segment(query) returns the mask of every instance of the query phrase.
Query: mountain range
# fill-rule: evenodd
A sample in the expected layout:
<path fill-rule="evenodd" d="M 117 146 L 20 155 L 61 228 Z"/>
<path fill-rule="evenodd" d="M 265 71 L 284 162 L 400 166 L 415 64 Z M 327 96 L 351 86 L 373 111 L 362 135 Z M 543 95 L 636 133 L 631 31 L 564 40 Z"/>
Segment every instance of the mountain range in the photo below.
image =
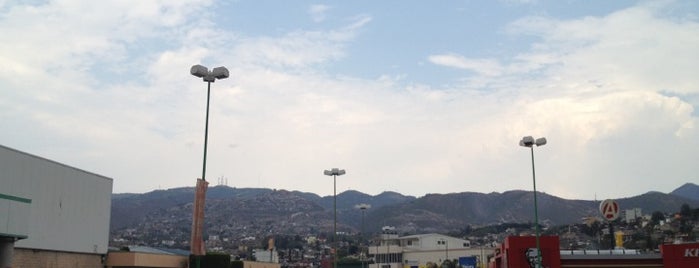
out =
<path fill-rule="evenodd" d="M 394 226 L 403 233 L 447 232 L 458 230 L 470 225 L 474 226 L 503 223 L 524 223 L 533 221 L 533 195 L 531 191 L 514 190 L 501 193 L 484 193 L 468 192 L 444 194 L 429 194 L 418 198 L 394 192 L 384 192 L 374 196 L 351 190 L 337 194 L 338 231 L 375 233 L 383 226 Z M 264 232 L 295 233 L 328 231 L 333 222 L 333 196 L 321 196 L 311 193 L 260 188 L 234 188 L 226 186 L 216 186 L 208 188 L 206 202 L 206 229 L 211 232 L 228 233 L 247 233 L 251 235 Z M 192 202 L 194 194 L 194 187 L 185 187 L 165 190 L 158 190 L 142 194 L 112 194 L 111 227 L 112 233 L 131 228 L 179 231 L 186 232 L 191 224 Z M 684 203 L 694 208 L 699 207 L 699 186 L 688 182 L 670 193 L 650 192 L 633 197 L 616 199 L 622 209 L 641 208 L 644 215 L 659 211 L 666 213 L 676 213 Z M 537 196 L 540 223 L 552 225 L 579 223 L 583 218 L 599 216 L 599 201 L 564 199 L 538 191 Z M 363 211 L 357 208 L 357 204 L 367 204 L 371 207 Z"/>

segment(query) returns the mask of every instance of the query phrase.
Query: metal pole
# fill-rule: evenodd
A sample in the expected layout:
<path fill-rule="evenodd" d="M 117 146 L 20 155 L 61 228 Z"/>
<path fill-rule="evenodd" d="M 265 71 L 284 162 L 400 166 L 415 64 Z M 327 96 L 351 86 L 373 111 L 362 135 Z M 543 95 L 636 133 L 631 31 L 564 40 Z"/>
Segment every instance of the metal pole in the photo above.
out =
<path fill-rule="evenodd" d="M 377 238 L 376 245 L 376 252 L 374 256 L 376 267 L 376 268 L 380 267 L 379 263 L 380 263 L 379 249 L 379 245 L 380 241 L 379 242 Z"/>
<path fill-rule="evenodd" d="M 483 248 L 481 245 L 480 250 L 480 257 L 478 263 L 478 267 L 483 268 L 484 256 L 483 257 L 484 251 L 483 253 Z"/>
<path fill-rule="evenodd" d="M 360 237 L 360 241 L 363 242 L 364 232 L 364 222 L 365 212 L 365 208 L 363 208 L 361 209 L 362 213 L 361 224 Z"/>
<path fill-rule="evenodd" d="M 615 240 L 614 229 L 612 223 L 612 221 L 609 221 L 609 225 L 610 241 L 610 251 L 614 249 L 615 249 Z"/>
<path fill-rule="evenodd" d="M 538 219 L 538 209 L 537 198 L 536 181 L 535 174 L 534 155 L 533 146 L 529 148 L 531 148 L 532 166 L 533 179 L 534 197 L 534 201 L 535 223 L 535 232 L 536 238 L 537 258 L 537 262 L 536 266 L 541 268 L 541 260 L 542 262 L 541 256 L 540 241 L 539 236 L 540 238 Z"/>
<path fill-rule="evenodd" d="M 362 268 L 366 267 L 365 266 L 365 259 L 363 247 L 364 227 L 364 215 L 365 209 L 363 208 L 361 208 L 362 214 L 361 223 L 361 227 L 359 240 L 360 252 L 360 256 L 362 264 Z"/>
<path fill-rule="evenodd" d="M 207 101 L 206 112 L 205 131 L 204 150 L 203 159 L 202 180 L 206 181 L 206 176 L 205 178 L 206 170 L 207 149 L 208 137 L 208 130 L 209 112 L 210 92 L 210 88 L 211 82 L 208 82 L 207 91 Z"/>
<path fill-rule="evenodd" d="M 448 240 L 445 240 L 445 256 L 446 260 L 449 260 L 448 255 Z"/>
<path fill-rule="evenodd" d="M 206 110 L 205 129 L 204 150 L 203 155 L 202 181 L 206 181 L 205 177 L 206 171 L 207 148 L 208 140 L 208 127 L 209 115 L 210 93 L 210 88 L 211 82 L 207 82 L 207 101 Z M 198 256 L 195 256 L 195 267 L 197 268 L 201 267 L 201 256 L 196 255 Z"/>
<path fill-rule="evenodd" d="M 392 265 L 391 263 L 390 248 L 389 240 L 388 239 L 386 241 L 387 249 L 386 260 L 386 264 L 387 262 L 390 268 Z"/>
<path fill-rule="evenodd" d="M 337 212 L 336 203 L 337 199 L 336 190 L 336 175 L 333 175 L 334 189 L 334 203 L 333 201 L 334 209 L 334 222 L 333 235 L 334 253 L 333 268 L 337 268 L 337 258 L 338 250 L 337 245 L 338 247 L 337 238 L 337 230 L 336 232 L 337 226 Z"/>

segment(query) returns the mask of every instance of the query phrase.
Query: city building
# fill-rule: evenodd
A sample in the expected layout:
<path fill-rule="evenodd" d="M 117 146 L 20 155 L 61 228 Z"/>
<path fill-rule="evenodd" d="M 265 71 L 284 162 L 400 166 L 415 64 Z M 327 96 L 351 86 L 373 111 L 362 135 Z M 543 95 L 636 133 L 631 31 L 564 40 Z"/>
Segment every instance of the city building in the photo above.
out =
<path fill-rule="evenodd" d="M 383 227 L 379 241 L 372 246 L 369 246 L 368 250 L 369 256 L 374 259 L 374 263 L 369 265 L 369 268 L 401 268 L 408 267 L 412 268 L 425 267 L 430 263 L 440 265 L 444 260 L 448 260 L 458 262 L 459 258 L 476 256 L 479 259 L 485 259 L 488 254 L 492 254 L 493 248 L 471 247 L 470 241 L 434 233 L 428 234 L 411 235 L 399 237 L 393 227 Z"/>
<path fill-rule="evenodd" d="M 254 259 L 258 262 L 271 263 L 279 263 L 279 256 L 277 251 L 275 250 L 257 249 L 253 249 L 253 255 Z"/>
<path fill-rule="evenodd" d="M 631 223 L 636 222 L 637 219 L 643 217 L 641 208 L 631 208 L 633 209 L 628 209 L 624 211 L 624 219 L 626 223 Z"/>
<path fill-rule="evenodd" d="M 3 222 L 0 226 L 0 267 L 26 268 L 43 267 L 102 267 L 108 248 L 111 200 L 113 180 L 109 178 L 0 145 L 0 213 L 0 218 Z"/>

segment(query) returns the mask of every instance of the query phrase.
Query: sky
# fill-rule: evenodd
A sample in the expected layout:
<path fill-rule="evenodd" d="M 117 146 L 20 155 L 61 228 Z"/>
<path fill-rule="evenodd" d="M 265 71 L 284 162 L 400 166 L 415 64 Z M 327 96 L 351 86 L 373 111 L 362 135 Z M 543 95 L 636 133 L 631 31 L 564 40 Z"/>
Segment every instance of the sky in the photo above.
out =
<path fill-rule="evenodd" d="M 237 188 L 257 187 L 311 192 L 324 196 L 333 194 L 333 178 L 322 175 L 325 169 L 342 168 L 347 174 L 337 177 L 337 192 L 355 190 L 374 195 L 388 190 L 415 196 L 464 192 L 486 193 L 533 189 L 532 155 L 536 164 L 536 190 L 568 199 L 596 200 L 636 196 L 651 191 L 669 192 L 688 182 L 699 183 L 699 1 L 553 1 L 538 0 L 464 1 L 226 1 L 184 0 L 22 1 L 0 0 L 0 141 L 2 145 L 112 178 L 114 193 L 140 193 L 177 187 L 193 187 L 202 174 L 207 83 L 188 73 L 192 65 L 226 66 L 231 77 L 211 83 L 206 179 L 214 186 L 222 182 Z M 517 145 L 523 136 L 546 137 L 548 144 L 530 149 Z"/>

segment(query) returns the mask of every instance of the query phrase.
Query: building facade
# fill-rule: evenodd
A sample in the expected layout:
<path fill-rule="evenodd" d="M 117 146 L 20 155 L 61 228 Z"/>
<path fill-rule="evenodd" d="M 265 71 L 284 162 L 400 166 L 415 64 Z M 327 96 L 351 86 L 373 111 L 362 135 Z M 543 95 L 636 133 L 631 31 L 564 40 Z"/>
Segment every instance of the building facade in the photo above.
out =
<path fill-rule="evenodd" d="M 7 225 L 0 227 L 0 267 L 20 268 L 25 267 L 102 267 L 108 244 L 111 197 L 113 180 L 109 178 L 6 147 L 0 145 L 0 213 L 0 218 L 7 219 Z"/>
<path fill-rule="evenodd" d="M 493 248 L 471 247 L 470 241 L 434 233 L 404 236 L 400 237 L 389 227 L 384 227 L 380 239 L 373 246 L 369 246 L 368 251 L 369 257 L 373 259 L 374 263 L 369 265 L 369 268 L 422 268 L 427 267 L 430 262 L 439 265 L 444 261 L 448 260 L 456 262 L 463 257 L 471 257 L 475 256 L 479 259 L 485 260 L 488 254 L 493 254 Z"/>

